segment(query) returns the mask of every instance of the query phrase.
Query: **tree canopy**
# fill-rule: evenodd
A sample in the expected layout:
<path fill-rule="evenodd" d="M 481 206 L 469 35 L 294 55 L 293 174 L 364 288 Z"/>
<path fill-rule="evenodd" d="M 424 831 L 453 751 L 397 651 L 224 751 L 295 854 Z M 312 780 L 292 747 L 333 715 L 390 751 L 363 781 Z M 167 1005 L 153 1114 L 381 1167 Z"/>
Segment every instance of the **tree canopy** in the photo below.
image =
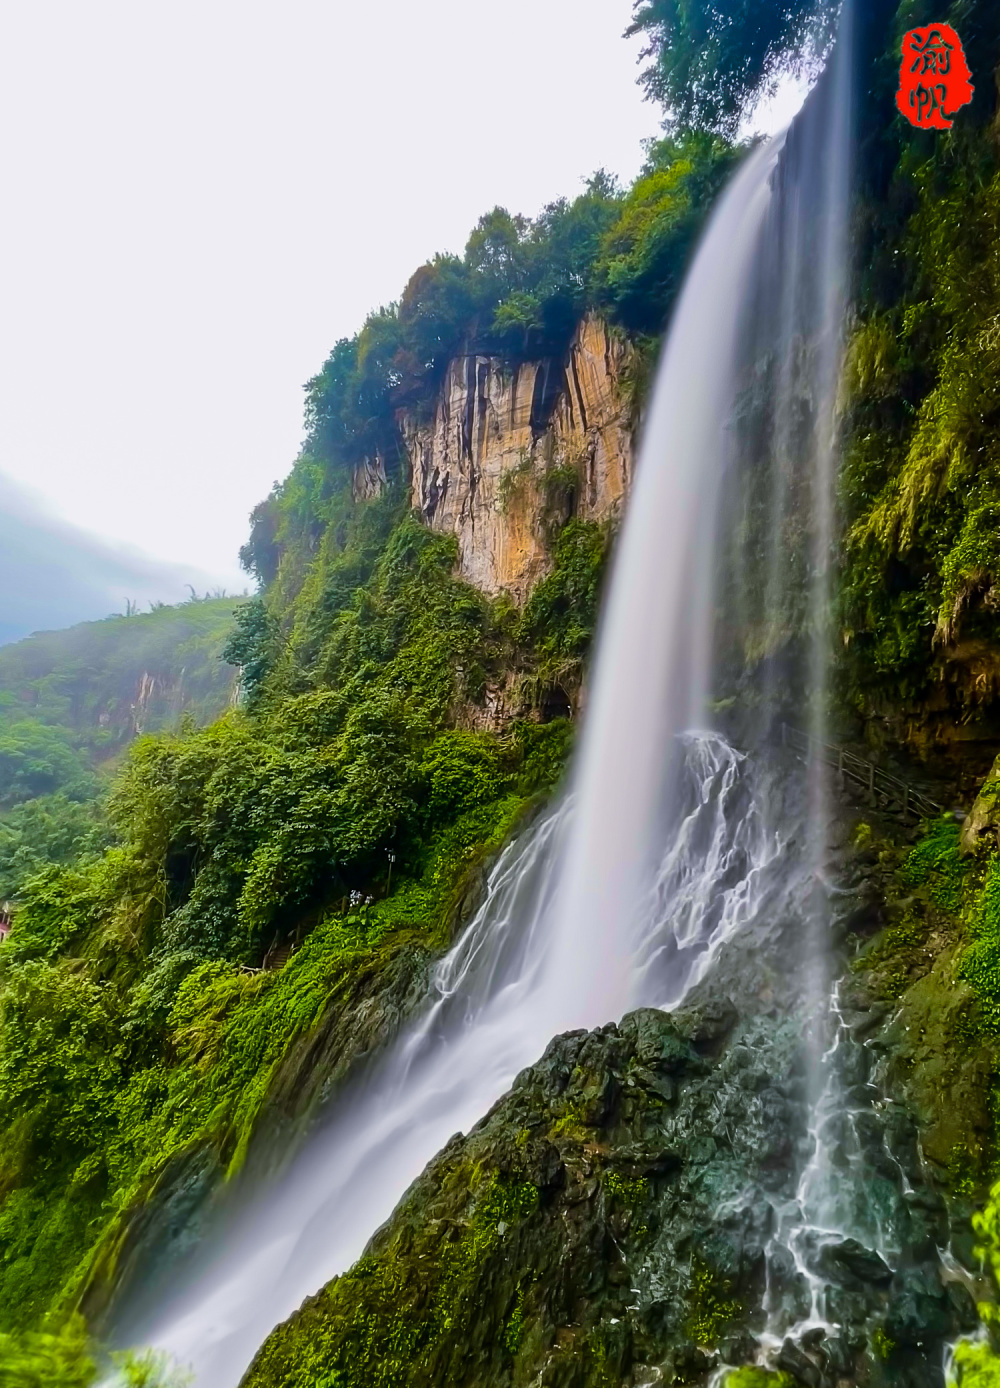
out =
<path fill-rule="evenodd" d="M 822 55 L 830 40 L 840 0 L 699 0 L 637 0 L 628 34 L 640 34 L 647 43 L 642 56 L 652 58 L 641 79 L 649 97 L 665 106 L 668 126 L 674 129 L 701 128 L 734 137 L 743 116 L 771 89 L 783 72 L 799 70 Z"/>

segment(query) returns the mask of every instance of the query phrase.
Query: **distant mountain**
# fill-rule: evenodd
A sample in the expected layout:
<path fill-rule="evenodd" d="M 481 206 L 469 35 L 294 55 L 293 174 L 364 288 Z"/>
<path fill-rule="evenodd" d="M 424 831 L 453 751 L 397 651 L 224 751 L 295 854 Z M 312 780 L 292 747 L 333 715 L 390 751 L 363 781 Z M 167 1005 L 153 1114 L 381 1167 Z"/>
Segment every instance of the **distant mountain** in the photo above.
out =
<path fill-rule="evenodd" d="M 127 611 L 127 604 L 146 606 L 155 602 L 183 601 L 191 587 L 203 593 L 214 586 L 211 577 L 197 570 L 157 562 L 124 548 L 118 549 L 81 530 L 47 515 L 24 491 L 0 475 L 0 646 L 36 631 L 57 629 Z"/>
<path fill-rule="evenodd" d="M 17 897 L 24 882 L 47 863 L 64 862 L 100 848 L 108 839 L 101 806 L 108 775 L 132 740 L 141 733 L 177 729 L 187 717 L 199 725 L 213 721 L 233 702 L 237 691 L 237 671 L 222 659 L 237 605 L 246 599 L 200 599 L 131 616 L 116 616 L 58 631 L 40 633 L 0 648 L 0 901 Z"/>
<path fill-rule="evenodd" d="M 188 714 L 200 725 L 216 719 L 233 699 L 237 672 L 221 658 L 241 598 L 199 599 L 130 616 L 116 616 L 59 631 L 36 634 L 0 648 L 0 743 L 7 727 L 30 723 L 60 730 L 95 765 L 111 757 L 140 733 L 173 729 Z M 0 766 L 0 805 L 3 801 L 2 770 Z"/>

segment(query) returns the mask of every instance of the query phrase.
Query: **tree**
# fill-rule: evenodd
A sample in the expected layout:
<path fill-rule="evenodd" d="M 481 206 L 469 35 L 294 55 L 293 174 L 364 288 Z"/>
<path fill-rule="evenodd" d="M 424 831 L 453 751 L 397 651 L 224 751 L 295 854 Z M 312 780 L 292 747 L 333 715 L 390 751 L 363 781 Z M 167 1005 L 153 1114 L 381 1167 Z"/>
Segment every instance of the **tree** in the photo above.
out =
<path fill-rule="evenodd" d="M 484 309 L 491 310 L 511 294 L 524 289 L 527 272 L 527 256 L 525 245 L 531 225 L 522 215 L 513 216 L 505 209 L 499 206 L 482 216 L 470 236 L 465 251 L 465 264 L 470 274 L 476 297 Z"/>
<path fill-rule="evenodd" d="M 668 126 L 675 129 L 700 127 L 734 137 L 742 118 L 764 94 L 773 89 L 783 72 L 799 70 L 820 58 L 830 44 L 839 0 L 637 0 L 628 35 L 641 34 L 648 43 L 642 54 L 654 60 L 641 77 L 648 96 L 665 106 Z"/>
<path fill-rule="evenodd" d="M 741 151 L 716 135 L 691 131 L 675 139 L 662 140 L 651 148 L 644 171 L 618 208 L 619 215 L 602 240 L 601 254 L 593 271 L 597 301 L 631 331 L 658 334 L 682 282 L 691 253 L 709 208 L 739 159 Z"/>
<path fill-rule="evenodd" d="M 431 386 L 443 374 L 448 362 L 458 351 L 475 311 L 469 270 L 461 260 L 451 255 L 439 255 L 415 272 L 406 286 L 399 304 L 399 318 L 404 344 L 398 358 L 404 396 L 426 385 L 429 376 Z"/>

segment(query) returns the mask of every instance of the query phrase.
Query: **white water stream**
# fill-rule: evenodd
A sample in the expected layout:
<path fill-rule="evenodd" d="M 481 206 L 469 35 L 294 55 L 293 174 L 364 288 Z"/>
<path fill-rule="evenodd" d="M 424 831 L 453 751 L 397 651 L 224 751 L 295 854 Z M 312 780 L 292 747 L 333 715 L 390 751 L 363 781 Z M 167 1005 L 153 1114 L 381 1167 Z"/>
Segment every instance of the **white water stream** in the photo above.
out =
<path fill-rule="evenodd" d="M 264 1191 L 218 1237 L 211 1261 L 151 1319 L 130 1325 L 128 1339 L 167 1351 L 194 1371 L 196 1388 L 234 1388 L 269 1330 L 355 1258 L 427 1162 L 456 1131 L 470 1128 L 557 1033 L 617 1019 L 631 1006 L 675 1001 L 729 932 L 752 915 L 755 879 L 778 850 L 759 817 L 730 814 L 741 758 L 717 735 L 677 740 L 685 728 L 701 723 L 708 678 L 712 593 L 711 557 L 718 491 L 726 462 L 739 320 L 768 207 L 781 139 L 752 153 L 720 202 L 683 291 L 663 359 L 605 613 L 591 701 L 569 801 L 505 853 L 494 871 L 484 906 L 438 969 L 429 1005 L 341 1101 L 278 1185 Z"/>

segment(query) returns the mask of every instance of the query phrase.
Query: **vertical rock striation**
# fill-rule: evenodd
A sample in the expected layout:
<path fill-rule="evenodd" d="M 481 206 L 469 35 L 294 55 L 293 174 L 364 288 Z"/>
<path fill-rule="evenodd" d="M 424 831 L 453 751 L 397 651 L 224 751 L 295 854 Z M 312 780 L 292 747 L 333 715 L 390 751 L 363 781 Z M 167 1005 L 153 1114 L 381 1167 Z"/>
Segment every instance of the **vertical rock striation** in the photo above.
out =
<path fill-rule="evenodd" d="M 581 322 L 564 362 L 549 360 L 510 366 L 494 358 L 469 354 L 450 362 L 431 421 L 404 412 L 399 418 L 411 474 L 413 504 L 432 528 L 458 536 L 461 576 L 487 593 L 506 591 L 521 602 L 548 567 L 546 525 L 573 506 L 579 516 L 600 521 L 615 516 L 630 485 L 633 465 L 633 417 L 624 386 L 633 349 L 598 317 L 590 315 Z"/>

